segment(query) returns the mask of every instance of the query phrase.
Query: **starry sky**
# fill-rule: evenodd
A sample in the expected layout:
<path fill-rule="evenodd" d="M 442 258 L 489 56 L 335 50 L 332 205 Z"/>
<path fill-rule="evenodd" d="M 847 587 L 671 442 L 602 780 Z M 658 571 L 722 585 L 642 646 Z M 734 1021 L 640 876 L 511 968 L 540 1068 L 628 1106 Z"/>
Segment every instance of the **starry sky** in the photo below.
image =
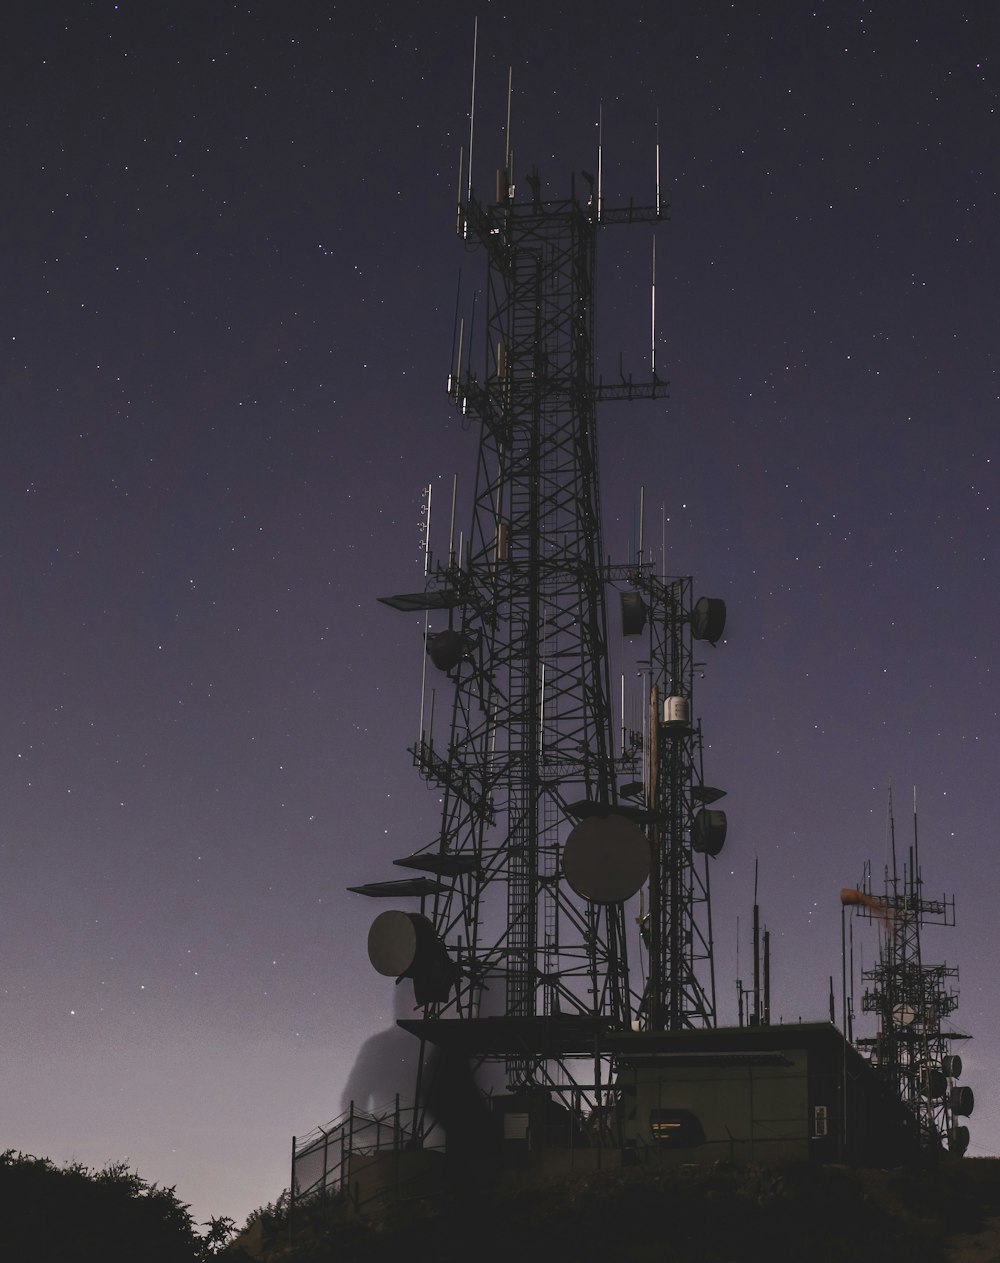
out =
<path fill-rule="evenodd" d="M 446 503 L 454 472 L 471 487 L 476 442 L 445 399 L 458 270 L 478 274 L 453 234 L 459 148 L 467 139 L 474 11 L 461 4 L 55 0 L 15 7 L 3 53 L 2 562 L 0 753 L 0 1146 L 98 1166 L 123 1159 L 207 1216 L 243 1217 L 287 1185 L 291 1138 L 337 1115 L 360 1044 L 393 1021 L 392 984 L 371 971 L 364 942 L 377 905 L 344 887 L 400 875 L 390 864 L 434 836 L 436 801 L 409 764 L 420 704 L 421 620 L 379 607 L 376 596 L 419 589 L 422 487 Z M 916 784 L 926 893 L 955 894 L 959 925 L 926 932 L 924 958 L 959 966 L 965 1081 L 977 1094 L 970 1153 L 1000 1154 L 1000 1018 L 992 936 L 999 899 L 996 636 L 998 597 L 998 15 L 992 3 L 640 3 L 624 8 L 481 2 L 474 177 L 485 193 L 502 156 L 510 65 L 515 176 L 538 164 L 545 194 L 565 195 L 572 170 L 593 169 L 602 109 L 606 202 L 651 201 L 656 114 L 670 222 L 657 228 L 658 371 L 671 380 L 670 399 L 600 412 L 605 549 L 623 561 L 635 545 L 639 485 L 668 568 L 729 605 L 726 641 L 708 654 L 697 700 L 706 738 L 706 780 L 728 790 L 729 840 L 712 873 L 720 1022 L 735 1022 L 737 971 L 748 981 L 753 871 L 771 940 L 774 1018 L 822 1020 L 840 960 L 840 890 L 886 862 L 886 790 L 892 784 L 904 843 Z M 649 227 L 601 236 L 597 319 L 599 368 L 648 375 Z M 859 926 L 855 946 L 867 966 L 878 950 L 874 928 Z"/>

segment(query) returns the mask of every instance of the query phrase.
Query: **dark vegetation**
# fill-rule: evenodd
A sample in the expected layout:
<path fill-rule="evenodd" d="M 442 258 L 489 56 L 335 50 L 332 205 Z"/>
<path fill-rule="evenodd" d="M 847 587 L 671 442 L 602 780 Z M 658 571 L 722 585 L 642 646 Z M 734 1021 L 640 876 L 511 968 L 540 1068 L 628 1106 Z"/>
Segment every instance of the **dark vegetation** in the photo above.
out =
<path fill-rule="evenodd" d="M 172 1189 L 151 1185 L 122 1165 L 94 1172 L 77 1165 L 58 1167 L 46 1160 L 10 1152 L 0 1155 L 0 1203 L 5 1209 L 0 1258 L 15 1263 L 249 1263 L 395 1263 L 399 1260 L 475 1263 L 597 1263 L 739 1263 L 752 1258 L 774 1263 L 871 1263 L 942 1263 L 946 1247 L 958 1234 L 978 1232 L 989 1217 L 1000 1216 L 1000 1159 L 968 1159 L 921 1170 L 875 1171 L 801 1164 L 767 1167 L 708 1166 L 642 1167 L 519 1185 L 498 1180 L 474 1190 L 465 1181 L 461 1194 L 396 1206 L 379 1221 L 360 1219 L 342 1196 L 326 1196 L 297 1207 L 290 1235 L 286 1198 L 256 1212 L 235 1241 L 230 1220 L 217 1219 L 199 1229 Z"/>
<path fill-rule="evenodd" d="M 213 1220 L 199 1234 L 187 1207 L 177 1199 L 174 1189 L 148 1183 L 124 1165 L 114 1165 L 96 1173 L 78 1164 L 58 1167 L 46 1159 L 8 1151 L 0 1155 L 0 1204 L 5 1210 L 0 1238 L 0 1258 L 6 1263 L 198 1263 L 216 1256 L 220 1246 L 231 1235 L 232 1223 L 223 1219 Z"/>
<path fill-rule="evenodd" d="M 729 1166 L 644 1167 L 575 1177 L 528 1186 L 495 1188 L 396 1208 L 379 1224 L 354 1217 L 342 1197 L 326 1197 L 296 1208 L 290 1244 L 287 1206 L 282 1202 L 256 1213 L 252 1230 L 225 1253 L 233 1263 L 249 1257 L 275 1263 L 387 1263 L 401 1259 L 488 1263 L 592 1263 L 736 1263 L 755 1258 L 774 1263 L 861 1263 L 941 1263 L 949 1238 L 979 1230 L 987 1218 L 1000 1214 L 1000 1159 L 968 1159 L 925 1170 L 875 1171 L 801 1164 L 765 1168 Z"/>

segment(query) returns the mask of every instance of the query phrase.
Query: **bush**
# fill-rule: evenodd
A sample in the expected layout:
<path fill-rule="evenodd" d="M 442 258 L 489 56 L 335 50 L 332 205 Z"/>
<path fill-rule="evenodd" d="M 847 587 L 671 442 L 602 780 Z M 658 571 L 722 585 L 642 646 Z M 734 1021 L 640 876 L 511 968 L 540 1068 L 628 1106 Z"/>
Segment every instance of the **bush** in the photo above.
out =
<path fill-rule="evenodd" d="M 213 1220 L 205 1237 L 199 1237 L 187 1206 L 179 1201 L 173 1189 L 148 1183 L 122 1163 L 94 1172 L 77 1163 L 58 1168 L 49 1160 L 11 1151 L 0 1154 L 0 1202 L 8 1211 L 0 1233 L 0 1258 L 15 1263 L 198 1263 L 212 1256 L 228 1237 L 231 1225 L 225 1220 Z"/>

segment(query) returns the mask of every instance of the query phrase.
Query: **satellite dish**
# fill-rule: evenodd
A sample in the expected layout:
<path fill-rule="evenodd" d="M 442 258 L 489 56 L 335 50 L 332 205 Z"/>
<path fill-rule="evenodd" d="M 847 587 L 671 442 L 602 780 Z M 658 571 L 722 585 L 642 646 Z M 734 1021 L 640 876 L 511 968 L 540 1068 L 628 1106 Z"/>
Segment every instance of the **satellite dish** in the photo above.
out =
<path fill-rule="evenodd" d="M 646 625 L 648 611 L 645 603 L 640 593 L 633 591 L 620 593 L 623 635 L 632 636 L 640 634 Z"/>
<path fill-rule="evenodd" d="M 967 1086 L 952 1086 L 949 1096 L 949 1104 L 954 1115 L 968 1116 L 972 1114 L 974 1107 L 974 1095 L 972 1089 Z"/>
<path fill-rule="evenodd" d="M 426 637 L 426 651 L 436 668 L 445 672 L 454 669 L 465 655 L 467 646 L 464 638 L 461 633 L 452 629 L 448 629 L 435 633 L 428 633 Z"/>
<path fill-rule="evenodd" d="M 898 1003 L 893 1008 L 892 1013 L 893 1021 L 896 1025 L 903 1026 L 908 1026 L 915 1020 L 916 1013 L 913 1007 L 904 1003 Z"/>
<path fill-rule="evenodd" d="M 944 1074 L 949 1078 L 956 1079 L 961 1077 L 963 1066 L 961 1056 L 957 1054 L 948 1054 L 943 1057 L 942 1062 L 942 1069 Z"/>
<path fill-rule="evenodd" d="M 695 639 L 706 641 L 714 646 L 724 633 L 726 622 L 726 605 L 723 599 L 702 597 L 695 604 L 692 615 L 692 633 Z"/>
<path fill-rule="evenodd" d="M 565 877 L 572 889 L 583 898 L 602 905 L 622 902 L 636 894 L 649 876 L 650 864 L 649 844 L 645 835 L 637 825 L 619 814 L 590 815 L 579 822 L 570 833 L 563 848 L 562 866 Z"/>
<path fill-rule="evenodd" d="M 727 830 L 727 820 L 726 813 L 720 810 L 702 808 L 694 817 L 692 832 L 692 848 L 697 852 L 714 858 L 720 853 L 725 843 Z"/>
<path fill-rule="evenodd" d="M 970 1139 L 969 1128 L 963 1124 L 951 1128 L 948 1133 L 948 1144 L 949 1152 L 961 1157 L 967 1150 Z"/>
<path fill-rule="evenodd" d="M 436 937 L 429 921 L 420 915 L 397 910 L 389 910 L 378 915 L 370 927 L 368 938 L 368 952 L 371 963 L 380 974 L 392 977 L 407 976 L 419 957 L 421 940 Z"/>
<path fill-rule="evenodd" d="M 371 925 L 368 937 L 368 952 L 371 963 L 381 975 L 398 978 L 405 977 L 412 980 L 417 1004 L 447 1000 L 458 976 L 458 971 L 429 919 L 420 914 L 390 910 L 380 914 Z"/>

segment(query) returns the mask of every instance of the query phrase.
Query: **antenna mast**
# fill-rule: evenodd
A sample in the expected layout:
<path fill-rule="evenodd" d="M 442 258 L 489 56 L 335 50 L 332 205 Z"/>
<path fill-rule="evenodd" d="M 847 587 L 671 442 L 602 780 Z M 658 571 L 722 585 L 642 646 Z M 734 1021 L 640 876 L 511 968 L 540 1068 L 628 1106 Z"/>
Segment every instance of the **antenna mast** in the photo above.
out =
<path fill-rule="evenodd" d="M 916 816 L 914 812 L 914 844 L 900 874 L 897 867 L 891 789 L 888 797 L 892 866 L 886 866 L 884 894 L 844 891 L 842 901 L 855 907 L 855 914 L 871 921 L 874 915 L 882 927 L 878 963 L 860 975 L 868 985 L 862 995 L 862 1010 L 877 1015 L 878 1031 L 874 1037 L 859 1037 L 856 1045 L 870 1049 L 875 1068 L 910 1111 L 923 1149 L 933 1152 L 947 1142 L 948 1151 L 963 1153 L 968 1144 L 968 1130 L 958 1119 L 973 1112 L 972 1090 L 952 1083 L 962 1072 L 961 1058 L 950 1052 L 951 1042 L 968 1038 L 962 1033 L 944 1030 L 943 1021 L 958 1007 L 957 968 L 941 964 L 924 964 L 920 932 L 927 925 L 955 926 L 954 897 L 924 898 L 917 856 Z"/>
<path fill-rule="evenodd" d="M 471 95 L 469 117 L 468 178 L 466 201 L 470 201 L 472 196 L 473 178 L 473 151 L 475 118 L 478 39 L 478 15 L 474 21 Z"/>
<path fill-rule="evenodd" d="M 480 373 L 463 352 L 464 324 L 458 320 L 448 392 L 452 404 L 479 429 L 471 523 L 460 566 L 452 564 L 453 508 L 447 563 L 429 567 L 424 591 L 382 599 L 397 610 L 423 610 L 439 629 L 427 634 L 427 657 L 447 678 L 451 698 L 449 732 L 438 748 L 422 734 L 411 751 L 416 769 L 439 791 L 440 818 L 428 841 L 397 862 L 411 877 L 352 888 L 375 898 L 419 897 L 421 913 L 385 912 L 372 924 L 368 953 L 380 973 L 411 979 L 419 1015 L 399 1023 L 428 1046 L 459 1047 L 476 1061 L 502 1064 L 511 1090 L 550 1093 L 578 1115 L 604 1107 L 615 1064 L 610 1035 L 715 1026 L 715 996 L 707 867 L 725 840 L 725 815 L 709 808 L 723 793 L 703 784 L 701 732 L 692 712 L 696 640 L 718 641 L 725 623 L 723 602 L 692 599 L 692 580 L 659 578 L 655 556 L 644 558 L 644 491 L 638 556 L 613 565 L 603 552 L 598 470 L 597 404 L 665 397 L 666 382 L 622 377 L 606 385 L 595 372 L 594 283 L 599 228 L 658 222 L 661 205 L 604 207 L 600 119 L 597 194 L 543 199 L 541 177 L 533 170 L 528 197 L 517 201 L 509 177 L 491 206 L 475 197 L 471 177 L 476 85 L 476 33 L 469 140 L 469 172 L 459 213 L 459 233 L 483 258 L 486 361 Z M 646 681 L 649 722 L 645 734 L 624 730 L 625 698 L 616 717 L 609 658 L 608 591 L 621 598 L 627 675 Z M 636 948 L 625 908 L 649 879 L 648 979 L 629 965 Z M 503 1017 L 479 1017 L 485 991 L 502 998 Z M 509 75 L 505 157 L 508 161 L 511 85 Z"/>

